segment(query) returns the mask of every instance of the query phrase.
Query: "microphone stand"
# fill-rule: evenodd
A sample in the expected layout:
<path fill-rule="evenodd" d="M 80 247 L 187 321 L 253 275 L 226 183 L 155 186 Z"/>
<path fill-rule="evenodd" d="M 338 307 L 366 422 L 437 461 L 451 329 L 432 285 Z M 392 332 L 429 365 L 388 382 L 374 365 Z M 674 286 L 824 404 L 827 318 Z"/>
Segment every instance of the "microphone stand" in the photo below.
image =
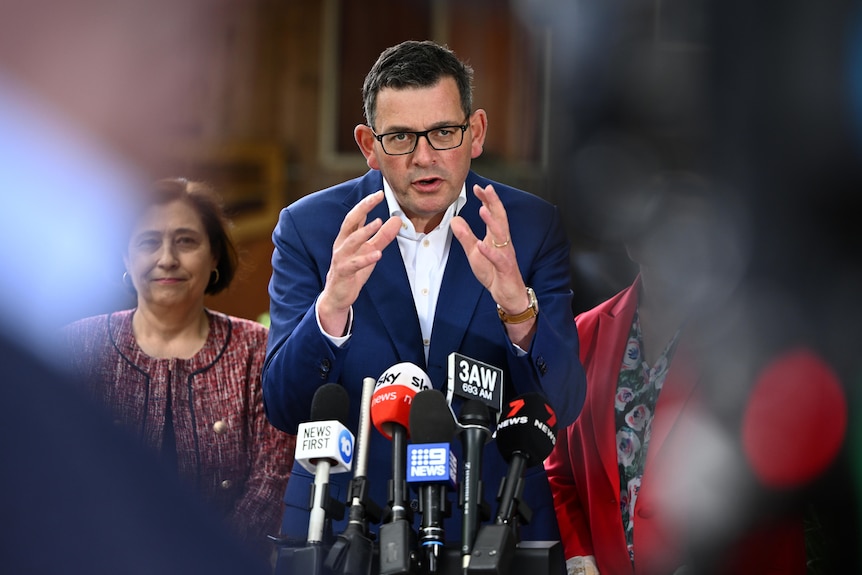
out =
<path fill-rule="evenodd" d="M 524 484 L 523 477 L 527 459 L 520 457 L 514 457 L 511 462 L 509 471 L 500 486 L 498 493 L 499 509 L 494 523 L 482 526 L 477 535 L 473 548 L 473 555 L 467 569 L 467 575 L 507 575 L 510 571 L 517 549 L 519 538 L 518 534 L 520 522 L 529 523 L 533 513 L 522 499 Z"/>
<path fill-rule="evenodd" d="M 380 526 L 379 549 L 380 575 L 408 575 L 415 572 L 417 565 L 415 551 L 416 535 L 412 529 L 412 520 L 410 509 L 407 505 L 406 460 L 406 431 L 405 426 L 392 422 L 393 457 L 393 477 L 389 485 L 389 520 Z"/>
<path fill-rule="evenodd" d="M 311 490 L 310 510 L 314 508 L 315 498 L 319 498 L 325 523 L 324 534 L 319 541 L 306 541 L 289 538 L 278 538 L 274 540 L 279 547 L 273 575 L 292 575 L 296 573 L 307 573 L 311 575 L 321 575 L 325 573 L 324 564 L 332 538 L 331 519 L 341 520 L 344 516 L 345 508 L 344 504 L 332 497 L 329 493 L 329 483 L 319 484 L 313 484 Z"/>
<path fill-rule="evenodd" d="M 376 379 L 366 377 L 363 381 L 363 387 L 358 436 L 358 445 L 355 473 L 349 484 L 347 501 L 351 503 L 348 515 L 348 524 L 344 531 L 337 536 L 326 558 L 325 566 L 333 575 L 370 575 L 374 550 L 372 535 L 368 529 L 368 521 L 379 523 L 382 515 L 381 510 L 368 496 L 367 467 L 367 458 L 370 429 L 370 404 Z"/>

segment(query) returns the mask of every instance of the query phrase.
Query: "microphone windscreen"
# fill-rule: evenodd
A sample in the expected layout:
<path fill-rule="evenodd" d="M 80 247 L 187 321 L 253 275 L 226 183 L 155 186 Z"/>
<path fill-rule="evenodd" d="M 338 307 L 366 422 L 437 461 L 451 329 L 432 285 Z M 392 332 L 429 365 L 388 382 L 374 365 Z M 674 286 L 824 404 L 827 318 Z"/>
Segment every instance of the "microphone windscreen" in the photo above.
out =
<path fill-rule="evenodd" d="M 459 415 L 458 420 L 461 425 L 477 425 L 486 428 L 490 428 L 491 422 L 490 412 L 488 406 L 481 400 L 471 399 L 464 402 L 461 408 Z"/>
<path fill-rule="evenodd" d="M 376 429 L 387 438 L 391 440 L 393 424 L 397 424 L 409 431 L 409 416 L 413 399 L 417 392 L 431 387 L 429 378 L 421 368 L 409 362 L 402 362 L 387 369 L 378 379 L 371 399 L 371 413 L 372 421 Z"/>
<path fill-rule="evenodd" d="M 443 393 L 434 389 L 428 389 L 419 392 L 414 398 L 409 417 L 409 428 L 412 441 L 419 444 L 428 443 L 449 443 L 456 433 L 456 423 L 450 407 Z"/>
<path fill-rule="evenodd" d="M 542 395 L 534 391 L 518 396 L 507 404 L 504 409 L 505 417 L 497 424 L 496 439 L 500 453 L 507 462 L 511 461 L 515 453 L 521 453 L 525 458 L 528 467 L 540 464 L 549 456 L 556 442 L 557 424 L 555 413 Z"/>
<path fill-rule="evenodd" d="M 347 392 L 343 386 L 335 383 L 327 383 L 317 389 L 312 399 L 311 414 L 310 421 L 338 421 L 345 426 L 349 416 L 349 397 Z"/>

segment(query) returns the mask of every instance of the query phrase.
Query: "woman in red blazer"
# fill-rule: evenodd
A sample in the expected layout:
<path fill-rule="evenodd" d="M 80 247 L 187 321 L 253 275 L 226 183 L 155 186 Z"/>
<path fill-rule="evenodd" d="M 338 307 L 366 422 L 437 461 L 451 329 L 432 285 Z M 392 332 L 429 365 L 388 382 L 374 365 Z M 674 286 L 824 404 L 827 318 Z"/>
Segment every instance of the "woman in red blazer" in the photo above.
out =
<path fill-rule="evenodd" d="M 576 318 L 582 363 L 587 374 L 587 393 L 584 407 L 576 422 L 560 433 L 555 449 L 545 464 L 552 491 L 570 574 L 643 575 L 702 572 L 696 568 L 706 565 L 716 573 L 805 573 L 805 552 L 801 520 L 766 522 L 748 512 L 758 488 L 742 458 L 737 435 L 718 422 L 709 409 L 695 360 L 703 355 L 686 333 L 697 331 L 688 312 L 713 295 L 712 290 L 709 246 L 702 199 L 685 195 L 675 198 L 627 248 L 631 259 L 639 264 L 640 274 L 632 286 Z M 626 376 L 655 387 L 651 401 L 633 402 Z M 644 455 L 637 473 L 626 475 L 626 489 L 621 489 L 621 471 L 636 454 Z"/>

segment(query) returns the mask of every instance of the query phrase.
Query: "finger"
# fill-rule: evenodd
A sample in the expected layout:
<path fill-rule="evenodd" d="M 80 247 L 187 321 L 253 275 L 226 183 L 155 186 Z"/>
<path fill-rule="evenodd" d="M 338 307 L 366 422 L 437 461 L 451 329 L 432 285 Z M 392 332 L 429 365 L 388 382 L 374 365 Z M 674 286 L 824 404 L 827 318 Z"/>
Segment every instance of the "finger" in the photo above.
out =
<path fill-rule="evenodd" d="M 500 213 L 505 214 L 505 209 L 494 188 L 491 184 L 488 185 L 483 188 L 477 184 L 474 187 L 474 192 L 483 204 L 495 214 Z"/>
<path fill-rule="evenodd" d="M 481 219 L 486 223 L 486 235 L 485 242 L 487 246 L 506 247 L 509 241 L 509 229 L 507 213 L 496 192 L 491 184 L 483 188 L 477 185 L 474 186 L 474 192 L 482 202 L 479 212 Z"/>
<path fill-rule="evenodd" d="M 479 242 L 478 238 L 473 233 L 470 227 L 461 216 L 456 216 L 451 219 L 450 227 L 458 240 L 467 252 L 474 248 L 475 244 Z"/>
<path fill-rule="evenodd" d="M 487 247 L 502 250 L 507 250 L 511 249 L 511 239 L 508 222 L 505 212 L 502 217 L 493 215 L 487 207 L 483 205 L 479 210 L 480 217 L 486 225 L 486 235 L 483 241 Z"/>
<path fill-rule="evenodd" d="M 383 200 L 384 194 L 382 190 L 376 192 L 365 197 L 359 202 L 348 212 L 343 221 L 339 234 L 339 238 L 345 238 L 365 225 L 369 212 Z"/>
<path fill-rule="evenodd" d="M 394 240 L 402 226 L 402 222 L 400 218 L 396 216 L 391 216 L 386 222 L 381 224 L 380 228 L 366 242 L 368 246 L 375 250 L 381 251 Z"/>

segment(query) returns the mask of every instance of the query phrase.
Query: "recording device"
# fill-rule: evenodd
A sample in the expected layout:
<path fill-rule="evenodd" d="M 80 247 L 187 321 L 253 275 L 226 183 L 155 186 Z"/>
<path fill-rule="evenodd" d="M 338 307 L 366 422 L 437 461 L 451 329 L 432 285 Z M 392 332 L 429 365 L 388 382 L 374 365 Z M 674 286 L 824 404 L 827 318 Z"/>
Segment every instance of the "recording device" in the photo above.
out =
<path fill-rule="evenodd" d="M 456 432 L 456 421 L 443 393 L 432 388 L 420 392 L 415 396 L 409 418 L 411 442 L 407 449 L 408 470 L 407 482 L 418 489 L 421 518 L 419 537 L 424 572 L 433 574 L 438 572 L 438 564 L 441 550 L 445 542 L 443 519 L 452 514 L 447 492 L 455 488 L 457 476 L 457 460 L 449 445 Z"/>
<path fill-rule="evenodd" d="M 338 384 L 329 383 L 318 388 L 312 400 L 311 421 L 302 423 L 298 427 L 295 456 L 296 461 L 315 476 L 312 489 L 309 525 L 307 543 L 318 544 L 323 541 L 324 526 L 328 515 L 327 511 L 340 504 L 329 497 L 329 473 L 350 472 L 353 458 L 354 436 L 344 425 L 349 412 L 349 398 L 345 389 Z"/>
<path fill-rule="evenodd" d="M 498 424 L 496 432 L 497 445 L 502 456 L 509 464 L 509 469 L 500 487 L 498 494 L 499 505 L 494 524 L 482 526 L 476 539 L 472 558 L 468 567 L 468 575 L 490 574 L 501 575 L 507 573 L 519 539 L 517 532 L 520 521 L 529 522 L 531 512 L 522 501 L 524 472 L 526 468 L 541 464 L 550 454 L 556 442 L 557 427 L 555 413 L 541 394 L 532 392 L 517 397 L 509 402 L 503 418 Z"/>
<path fill-rule="evenodd" d="M 453 403 L 453 397 L 459 397 L 465 401 L 476 400 L 485 404 L 492 413 L 498 414 L 502 411 L 504 386 L 503 377 L 503 370 L 480 361 L 468 357 L 453 351 L 448 357 L 447 374 L 447 399 L 450 405 Z"/>
<path fill-rule="evenodd" d="M 363 381 L 356 447 L 355 470 L 348 489 L 348 502 L 350 506 L 348 514 L 348 524 L 344 531 L 337 536 L 326 558 L 324 565 L 333 575 L 370 575 L 373 552 L 373 543 L 368 530 L 368 520 L 376 523 L 380 521 L 381 511 L 368 496 L 367 471 L 368 454 L 371 426 L 371 402 L 376 380 L 367 376 Z"/>
<path fill-rule="evenodd" d="M 551 453 L 556 442 L 557 422 L 555 413 L 542 394 L 531 392 L 519 396 L 509 402 L 505 416 L 498 424 L 496 432 L 496 442 L 501 455 L 510 466 L 499 493 L 499 506 L 495 521 L 497 524 L 508 523 L 517 520 L 523 485 L 523 476 L 526 468 L 540 465 Z"/>
<path fill-rule="evenodd" d="M 461 546 L 462 566 L 466 569 L 470 562 L 471 553 L 479 525 L 483 519 L 480 515 L 484 507 L 481 476 L 482 456 L 484 446 L 491 436 L 491 416 L 487 406 L 482 400 L 470 399 L 463 403 L 458 419 L 461 440 L 463 448 L 463 475 L 459 500 L 462 508 L 462 537 Z"/>
<path fill-rule="evenodd" d="M 416 560 L 413 551 L 415 544 L 415 535 L 411 526 L 411 516 L 406 495 L 406 442 L 408 435 L 409 416 L 414 396 L 420 391 L 431 388 L 430 379 L 420 367 L 408 362 L 402 362 L 387 369 L 377 380 L 371 402 L 371 417 L 376 429 L 392 441 L 393 474 L 389 484 L 389 506 L 380 531 L 379 543 L 380 575 L 398 575 L 412 573 Z"/>

